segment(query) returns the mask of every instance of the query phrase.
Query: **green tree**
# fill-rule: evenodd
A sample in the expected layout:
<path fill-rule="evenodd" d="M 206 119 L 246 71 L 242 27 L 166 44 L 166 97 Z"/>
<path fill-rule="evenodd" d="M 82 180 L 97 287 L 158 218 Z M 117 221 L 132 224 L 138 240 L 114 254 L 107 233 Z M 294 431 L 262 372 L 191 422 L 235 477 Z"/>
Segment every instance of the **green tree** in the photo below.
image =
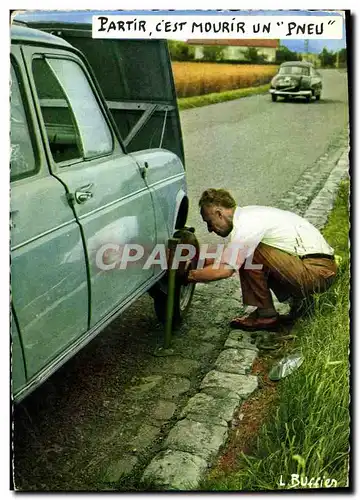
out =
<path fill-rule="evenodd" d="M 347 67 L 347 50 L 346 48 L 342 48 L 337 54 L 338 66 L 341 67 Z"/>
<path fill-rule="evenodd" d="M 333 52 L 329 51 L 324 47 L 322 51 L 319 55 L 320 62 L 322 67 L 325 68 L 333 68 L 335 65 L 336 60 L 336 56 Z"/>
<path fill-rule="evenodd" d="M 172 40 L 168 40 L 168 46 L 170 54 L 171 60 L 176 61 L 186 61 L 193 60 L 195 51 L 194 47 L 184 42 L 180 41 Z"/>
<path fill-rule="evenodd" d="M 205 61 L 209 61 L 213 62 L 222 60 L 223 58 L 223 50 L 224 50 L 222 46 L 217 46 L 213 45 L 215 46 L 204 46 L 203 49 L 203 60 Z"/>
<path fill-rule="evenodd" d="M 287 48 L 286 46 L 280 45 L 276 52 L 276 62 L 280 64 L 287 61 L 294 61 L 301 60 L 301 55 Z"/>
<path fill-rule="evenodd" d="M 250 47 L 245 50 L 244 55 L 245 59 L 254 64 L 260 64 L 266 62 L 267 58 L 267 55 L 259 53 L 257 48 L 255 47 Z"/>
<path fill-rule="evenodd" d="M 253 47 L 249 47 L 244 51 L 244 55 L 245 59 L 251 63 L 255 63 L 259 62 L 259 56 L 257 48 Z"/>

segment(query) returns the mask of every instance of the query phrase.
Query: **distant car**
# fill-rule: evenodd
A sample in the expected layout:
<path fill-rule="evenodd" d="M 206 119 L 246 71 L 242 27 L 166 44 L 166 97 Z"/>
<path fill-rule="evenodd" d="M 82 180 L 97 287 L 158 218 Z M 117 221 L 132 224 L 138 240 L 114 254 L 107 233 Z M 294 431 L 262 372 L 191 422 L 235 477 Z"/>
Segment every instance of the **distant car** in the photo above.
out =
<path fill-rule="evenodd" d="M 313 63 L 296 61 L 290 61 L 281 64 L 278 72 L 271 82 L 271 87 L 269 91 L 273 102 L 277 100 L 278 97 L 290 98 L 297 97 L 305 97 L 308 103 L 313 97 L 317 100 L 320 100 L 322 89 L 322 79 L 320 73 L 314 68 Z"/>

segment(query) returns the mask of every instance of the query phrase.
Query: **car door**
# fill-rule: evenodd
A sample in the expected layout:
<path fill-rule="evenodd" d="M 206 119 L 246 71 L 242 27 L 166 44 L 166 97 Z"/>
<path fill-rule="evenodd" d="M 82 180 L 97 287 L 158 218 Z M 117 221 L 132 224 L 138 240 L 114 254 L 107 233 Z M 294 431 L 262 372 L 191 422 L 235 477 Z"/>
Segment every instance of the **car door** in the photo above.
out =
<path fill-rule="evenodd" d="M 314 68 L 310 68 L 311 86 L 311 87 L 317 94 L 322 88 L 322 80 L 320 75 Z"/>
<path fill-rule="evenodd" d="M 69 202 L 73 207 L 82 229 L 86 246 L 90 276 L 91 314 L 90 326 L 93 327 L 111 315 L 135 294 L 146 288 L 153 275 L 153 268 L 142 269 L 146 255 L 151 252 L 156 243 L 155 219 L 151 196 L 136 161 L 129 155 L 125 155 L 114 133 L 107 115 L 91 78 L 85 66 L 75 54 L 55 49 L 48 50 L 45 57 L 39 57 L 35 49 L 28 49 L 26 53 L 27 66 L 37 98 L 38 111 L 42 120 L 52 172 L 67 188 Z M 130 249 L 129 245 L 140 250 L 131 250 L 133 259 L 144 250 L 144 258 L 121 268 L 124 248 Z"/>
<path fill-rule="evenodd" d="M 23 369 L 28 385 L 34 383 L 60 359 L 65 356 L 68 350 L 88 329 L 88 288 L 85 255 L 82 243 L 80 227 L 66 199 L 66 191 L 62 183 L 49 172 L 33 106 L 19 46 L 13 46 L 11 58 L 11 202 L 11 286 L 12 302 L 16 313 L 17 327 L 12 329 L 13 341 L 13 394 L 18 394 L 24 386 Z M 78 249 L 75 259 L 71 260 L 67 257 L 72 254 L 74 248 Z M 22 351 L 25 363 L 23 368 Z"/>

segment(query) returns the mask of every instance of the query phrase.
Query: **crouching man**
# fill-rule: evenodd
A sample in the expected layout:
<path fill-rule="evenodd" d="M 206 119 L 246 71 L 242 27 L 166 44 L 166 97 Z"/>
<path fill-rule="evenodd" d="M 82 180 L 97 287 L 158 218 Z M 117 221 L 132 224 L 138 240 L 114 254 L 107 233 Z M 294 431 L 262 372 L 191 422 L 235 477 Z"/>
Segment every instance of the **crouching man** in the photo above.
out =
<path fill-rule="evenodd" d="M 334 252 L 319 231 L 305 219 L 291 212 L 264 206 L 253 206 L 239 207 L 229 192 L 223 189 L 208 189 L 202 194 L 199 203 L 202 218 L 207 225 L 209 231 L 230 239 L 222 255 L 221 261 L 216 266 L 213 259 L 207 259 L 202 269 L 189 270 L 185 280 L 189 282 L 209 282 L 230 277 L 238 270 L 240 277 L 243 303 L 247 306 L 256 306 L 256 310 L 249 315 L 233 319 L 231 323 L 231 327 L 246 330 L 272 329 L 278 325 L 279 317 L 274 307 L 270 290 L 272 290 L 280 302 L 292 298 L 296 301 L 309 296 L 315 292 L 323 292 L 330 286 L 336 274 L 337 269 L 334 257 Z"/>

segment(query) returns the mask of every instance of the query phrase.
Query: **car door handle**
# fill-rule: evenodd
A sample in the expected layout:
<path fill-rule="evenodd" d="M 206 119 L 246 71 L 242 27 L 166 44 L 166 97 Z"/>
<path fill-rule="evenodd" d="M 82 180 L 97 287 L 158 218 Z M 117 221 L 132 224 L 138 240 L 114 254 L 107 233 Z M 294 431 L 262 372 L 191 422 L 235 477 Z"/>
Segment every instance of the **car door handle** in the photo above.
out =
<path fill-rule="evenodd" d="M 93 197 L 93 192 L 92 194 L 91 189 L 93 185 L 93 183 L 89 183 L 89 184 L 80 188 L 75 191 L 75 199 L 78 204 L 80 204 L 84 203 Z"/>
<path fill-rule="evenodd" d="M 141 176 L 144 178 L 146 177 L 146 173 L 148 168 L 149 167 L 148 162 L 145 161 L 143 165 L 139 165 L 140 171 Z"/>
<path fill-rule="evenodd" d="M 11 210 L 10 215 L 10 229 L 12 229 L 16 227 L 16 225 L 13 220 L 14 219 L 14 215 L 15 216 L 20 212 L 17 210 Z"/>

